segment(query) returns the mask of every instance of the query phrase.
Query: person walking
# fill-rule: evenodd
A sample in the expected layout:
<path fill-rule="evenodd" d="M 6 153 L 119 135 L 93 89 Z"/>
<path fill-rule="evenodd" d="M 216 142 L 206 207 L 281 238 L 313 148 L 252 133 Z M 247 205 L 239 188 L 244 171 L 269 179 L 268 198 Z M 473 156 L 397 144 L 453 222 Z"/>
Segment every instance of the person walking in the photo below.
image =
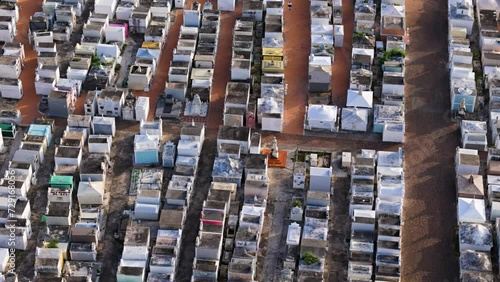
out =
<path fill-rule="evenodd" d="M 288 2 L 288 10 L 290 11 L 292 7 L 292 2 Z"/>

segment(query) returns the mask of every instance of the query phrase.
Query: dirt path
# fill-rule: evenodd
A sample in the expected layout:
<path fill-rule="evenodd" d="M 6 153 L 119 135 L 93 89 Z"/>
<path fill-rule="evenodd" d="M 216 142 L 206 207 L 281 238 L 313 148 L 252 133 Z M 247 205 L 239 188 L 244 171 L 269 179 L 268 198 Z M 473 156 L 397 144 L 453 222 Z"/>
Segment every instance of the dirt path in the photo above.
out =
<path fill-rule="evenodd" d="M 263 228 L 257 265 L 257 281 L 280 281 L 280 274 L 286 254 L 286 237 L 289 223 L 288 219 L 289 215 L 290 204 L 295 191 L 292 187 L 292 173 L 293 163 L 289 161 L 286 168 L 270 168 L 268 172 L 270 183 L 269 187 L 271 187 L 267 201 L 266 216 Z"/>
<path fill-rule="evenodd" d="M 30 202 L 31 210 L 32 235 L 28 242 L 28 246 L 26 250 L 16 252 L 16 269 L 19 281 L 24 282 L 33 281 L 34 275 L 35 253 L 36 248 L 43 238 L 44 228 L 46 228 L 46 224 L 41 221 L 42 216 L 46 213 L 48 184 L 50 178 L 53 173 L 55 164 L 55 141 L 62 137 L 63 133 L 63 128 L 57 128 L 53 134 L 53 139 L 44 156 L 44 160 L 37 172 L 37 185 L 32 185 L 28 194 L 28 198 Z"/>
<path fill-rule="evenodd" d="M 199 229 L 200 223 L 200 217 L 204 201 L 206 200 L 212 180 L 212 169 L 216 154 L 216 142 L 213 140 L 205 140 L 202 151 L 201 157 L 199 161 L 199 170 L 196 177 L 194 187 L 189 205 L 185 224 L 183 225 L 190 228 L 184 228 L 182 235 L 180 252 L 179 253 L 179 260 L 175 275 L 176 281 L 191 281 L 192 269 L 195 252 L 195 244 Z"/>
<path fill-rule="evenodd" d="M 100 249 L 98 253 L 98 261 L 103 263 L 101 281 L 116 281 L 116 275 L 119 262 L 123 249 L 123 243 L 114 238 L 114 233 L 119 227 L 122 214 L 127 205 L 128 195 L 128 189 L 130 186 L 130 174 L 132 165 L 133 145 L 134 134 L 130 133 L 118 132 L 113 141 L 111 152 L 112 172 L 106 181 L 106 189 L 109 189 L 109 196 L 108 215 L 106 225 L 106 231 L 103 242 L 100 242 Z"/>
<path fill-rule="evenodd" d="M 458 259 L 454 253 L 453 240 L 453 228 L 456 222 L 454 157 L 455 149 L 459 142 L 455 126 L 450 123 L 448 115 L 450 106 L 448 81 L 449 77 L 446 65 L 447 57 L 447 30 L 448 26 L 446 1 L 407 1 L 406 5 L 407 25 L 410 29 L 411 44 L 407 50 L 406 85 L 406 131 L 405 154 L 406 189 L 404 209 L 404 224 L 402 234 L 402 281 L 456 281 L 458 277 Z"/>
<path fill-rule="evenodd" d="M 309 1 L 292 0 L 293 7 L 292 10 L 284 9 L 284 29 L 283 33 L 284 39 L 285 71 L 285 82 L 288 88 L 284 103 L 285 109 L 283 132 L 293 134 L 302 134 L 304 121 L 305 107 L 307 106 L 308 76 L 308 59 L 311 47 L 310 36 L 311 32 L 310 28 Z"/>
<path fill-rule="evenodd" d="M 344 29 L 344 39 L 342 48 L 335 48 L 335 57 L 332 70 L 332 104 L 341 107 L 345 106 L 347 99 L 347 91 L 349 87 L 351 63 L 352 45 L 352 39 L 354 24 L 353 0 L 342 0 L 342 13 Z"/>
<path fill-rule="evenodd" d="M 227 83 L 230 81 L 231 75 L 231 69 L 233 33 L 236 17 L 241 16 L 242 6 L 242 1 L 238 1 L 235 11 L 231 12 L 221 12 L 221 18 L 218 42 L 217 45 L 217 53 L 214 70 L 214 74 L 210 98 L 208 121 L 208 128 L 218 128 L 223 122 L 224 101 Z"/>
<path fill-rule="evenodd" d="M 36 94 L 35 85 L 35 71 L 37 67 L 37 59 L 36 52 L 31 44 L 29 44 L 28 34 L 29 30 L 29 21 L 31 16 L 36 12 L 41 11 L 42 1 L 40 0 L 18 0 L 19 11 L 19 20 L 17 24 L 17 35 L 15 41 L 24 45 L 25 56 L 25 60 L 24 62 L 25 66 L 19 78 L 22 82 L 23 86 L 23 96 L 16 107 L 22 112 L 22 123 L 27 124 L 33 122 L 35 118 L 41 117 L 41 115 L 37 109 L 40 96 Z"/>
<path fill-rule="evenodd" d="M 351 224 L 351 219 L 349 215 L 350 198 L 349 195 L 350 181 L 345 173 L 334 175 L 333 182 L 334 193 L 331 199 L 329 229 L 328 237 L 327 266 L 327 275 L 328 281 L 347 281 L 347 276 L 348 258 L 349 258 L 347 238 L 350 238 Z M 341 163 L 337 160 L 336 160 L 338 167 Z"/>
<path fill-rule="evenodd" d="M 183 10 L 175 10 L 176 16 L 175 21 L 170 26 L 161 54 L 156 72 L 151 82 L 149 92 L 141 91 L 134 91 L 135 96 L 144 96 L 149 97 L 149 112 L 148 119 L 153 120 L 155 115 L 156 107 L 159 96 L 164 92 L 165 86 L 165 82 L 167 81 L 170 64 L 173 58 L 173 52 L 177 45 L 181 26 L 183 22 Z"/>

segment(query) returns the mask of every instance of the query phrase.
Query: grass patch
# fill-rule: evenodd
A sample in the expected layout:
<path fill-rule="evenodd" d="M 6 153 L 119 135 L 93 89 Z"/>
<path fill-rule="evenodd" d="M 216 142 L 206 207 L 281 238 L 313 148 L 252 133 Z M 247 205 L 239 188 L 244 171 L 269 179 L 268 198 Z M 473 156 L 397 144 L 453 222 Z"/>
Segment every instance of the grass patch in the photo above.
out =
<path fill-rule="evenodd" d="M 91 66 L 94 67 L 98 67 L 102 65 L 103 66 L 112 66 L 114 62 L 115 61 L 107 62 L 102 62 L 98 56 L 93 55 L 91 61 Z"/>
<path fill-rule="evenodd" d="M 296 155 L 295 160 L 297 162 L 305 162 L 306 158 L 306 153 L 302 151 L 298 151 Z"/>
<path fill-rule="evenodd" d="M 125 53 L 126 48 L 128 45 L 127 44 L 123 44 L 121 50 L 121 55 L 123 55 L 124 51 Z"/>
<path fill-rule="evenodd" d="M 484 78 L 483 73 L 483 72 L 479 70 L 475 72 L 475 80 L 478 81 L 483 81 Z"/>
<path fill-rule="evenodd" d="M 58 248 L 58 241 L 54 240 L 52 241 L 51 241 L 47 244 L 47 248 Z"/>
<path fill-rule="evenodd" d="M 480 60 L 481 58 L 481 54 L 479 50 L 475 49 L 472 50 L 473 56 L 473 60 Z"/>
<path fill-rule="evenodd" d="M 100 65 L 100 58 L 98 56 L 94 55 L 92 55 L 91 62 L 91 66 L 96 67 Z"/>

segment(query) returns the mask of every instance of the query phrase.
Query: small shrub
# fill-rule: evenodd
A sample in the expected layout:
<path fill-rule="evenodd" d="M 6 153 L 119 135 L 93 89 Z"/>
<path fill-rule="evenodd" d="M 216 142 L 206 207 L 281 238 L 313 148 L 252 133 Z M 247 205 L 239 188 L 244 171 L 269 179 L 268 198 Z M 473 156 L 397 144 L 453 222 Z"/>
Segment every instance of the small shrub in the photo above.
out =
<path fill-rule="evenodd" d="M 389 60 L 390 58 L 395 57 L 400 57 L 404 58 L 405 57 L 405 53 L 403 50 L 397 49 L 390 49 L 389 51 L 385 51 L 383 55 L 379 59 L 379 63 L 382 64 Z"/>
<path fill-rule="evenodd" d="M 388 53 L 388 56 L 393 57 L 403 57 L 404 59 L 405 55 L 405 52 L 403 50 L 397 49 L 391 49 L 385 53 Z"/>
<path fill-rule="evenodd" d="M 351 238 L 350 237 L 346 237 L 345 240 L 345 242 L 348 246 L 350 244 Z"/>
<path fill-rule="evenodd" d="M 292 206 L 295 207 L 302 207 L 302 202 L 299 200 L 295 200 L 292 202 Z"/>
<path fill-rule="evenodd" d="M 363 38 L 363 36 L 369 35 L 365 32 L 354 32 L 353 37 L 355 40 L 359 40 L 359 39 Z"/>
<path fill-rule="evenodd" d="M 302 257 L 302 260 L 308 265 L 312 265 L 317 263 L 320 262 L 319 258 L 314 255 L 311 251 L 307 251 Z"/>
<path fill-rule="evenodd" d="M 92 55 L 91 62 L 94 63 L 98 63 L 100 62 L 100 58 L 98 56 L 94 55 Z"/>

